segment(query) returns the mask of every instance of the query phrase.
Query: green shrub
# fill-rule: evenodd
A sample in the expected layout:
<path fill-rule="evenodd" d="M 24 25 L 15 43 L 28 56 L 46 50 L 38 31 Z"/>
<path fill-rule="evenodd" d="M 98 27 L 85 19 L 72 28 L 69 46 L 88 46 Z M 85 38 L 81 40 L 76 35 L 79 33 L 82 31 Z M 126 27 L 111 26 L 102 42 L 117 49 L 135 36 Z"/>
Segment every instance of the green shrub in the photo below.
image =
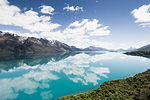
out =
<path fill-rule="evenodd" d="M 146 70 L 148 71 L 135 75 L 134 77 L 130 77 L 125 79 L 118 80 L 105 82 L 105 83 L 101 85 L 98 89 L 87 93 L 81 94 L 71 96 L 67 96 L 57 99 L 60 100 L 150 100 L 150 70 Z"/>

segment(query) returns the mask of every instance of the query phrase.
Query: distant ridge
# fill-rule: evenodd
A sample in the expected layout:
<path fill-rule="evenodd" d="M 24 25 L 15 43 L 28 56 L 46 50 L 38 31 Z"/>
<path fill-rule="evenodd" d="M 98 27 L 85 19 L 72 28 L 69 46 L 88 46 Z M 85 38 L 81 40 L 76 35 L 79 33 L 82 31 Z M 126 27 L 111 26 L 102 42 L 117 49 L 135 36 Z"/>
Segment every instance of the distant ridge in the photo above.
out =
<path fill-rule="evenodd" d="M 147 45 L 142 47 L 134 51 L 130 52 L 126 52 L 125 54 L 139 56 L 150 56 L 150 44 Z"/>
<path fill-rule="evenodd" d="M 88 47 L 82 50 L 85 51 L 110 51 L 104 48 L 91 46 L 89 47 Z"/>

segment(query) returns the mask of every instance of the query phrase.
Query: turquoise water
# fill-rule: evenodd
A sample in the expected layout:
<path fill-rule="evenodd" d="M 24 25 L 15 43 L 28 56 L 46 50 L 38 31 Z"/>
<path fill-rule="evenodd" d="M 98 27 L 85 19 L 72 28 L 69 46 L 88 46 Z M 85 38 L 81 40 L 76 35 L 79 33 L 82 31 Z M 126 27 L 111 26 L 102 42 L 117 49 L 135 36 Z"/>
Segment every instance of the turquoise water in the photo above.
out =
<path fill-rule="evenodd" d="M 135 75 L 135 74 L 146 71 L 148 69 L 150 69 L 150 60 L 149 58 L 134 56 L 130 56 L 119 53 L 115 53 L 107 52 L 103 53 L 97 52 L 85 52 L 87 53 L 80 52 L 82 53 L 59 54 L 55 54 L 51 55 L 47 54 L 41 54 L 19 55 L 1 55 L 0 60 L 0 100 L 54 100 L 60 97 L 68 95 L 77 94 L 82 92 L 86 92 L 97 88 L 106 81 L 124 78 Z"/>

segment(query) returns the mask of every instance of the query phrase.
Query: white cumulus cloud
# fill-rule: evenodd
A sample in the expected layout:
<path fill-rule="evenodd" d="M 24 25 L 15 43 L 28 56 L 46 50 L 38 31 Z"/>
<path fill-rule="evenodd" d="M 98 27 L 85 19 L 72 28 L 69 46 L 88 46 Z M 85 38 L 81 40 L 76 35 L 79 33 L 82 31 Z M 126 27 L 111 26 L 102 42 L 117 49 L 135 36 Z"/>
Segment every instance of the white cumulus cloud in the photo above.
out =
<path fill-rule="evenodd" d="M 83 11 L 83 7 L 75 6 L 71 6 L 67 5 L 67 6 L 62 9 L 64 10 L 71 11 L 75 12 L 73 11 L 81 11 L 79 10 Z"/>
<path fill-rule="evenodd" d="M 107 44 L 107 48 L 108 47 L 112 44 L 110 43 L 103 43 L 98 40 L 100 39 L 92 39 L 92 37 L 94 37 L 98 38 L 102 36 L 105 36 L 110 34 L 110 29 L 109 31 L 108 26 L 103 26 L 102 23 L 101 25 L 97 19 L 90 20 L 88 19 L 84 19 L 81 21 L 76 21 L 70 24 L 63 32 L 65 35 L 67 41 L 69 40 L 70 42 L 69 43 L 78 47 L 86 47 L 91 45 L 98 46 L 102 46 L 102 44 Z"/>
<path fill-rule="evenodd" d="M 54 14 L 53 11 L 54 13 L 54 8 L 50 6 L 48 6 L 44 5 L 40 7 L 41 9 L 41 13 L 46 14 L 54 15 L 52 14 Z"/>
<path fill-rule="evenodd" d="M 43 16 L 45 15 L 39 16 L 38 12 L 32 11 L 34 10 L 29 10 L 22 13 L 20 8 L 16 7 L 18 6 L 9 5 L 9 2 L 6 0 L 1 0 L 0 3 L 0 14 L 1 12 L 0 20 L 0 24 L 5 25 L 11 25 L 21 27 L 24 29 L 29 30 L 31 32 L 41 32 L 46 31 L 48 32 L 53 30 L 59 27 L 60 25 L 55 23 L 51 23 L 51 17 L 49 16 Z"/>
<path fill-rule="evenodd" d="M 148 5 L 144 5 L 138 8 L 139 9 L 134 9 L 131 13 L 132 15 L 133 13 L 133 15 L 136 19 L 135 23 L 141 23 L 139 24 L 143 27 L 147 27 L 146 26 L 150 25 L 150 4 Z"/>
<path fill-rule="evenodd" d="M 97 46 L 109 48 L 113 44 L 109 43 L 106 43 L 102 41 L 100 41 L 100 37 L 109 35 L 110 33 L 109 26 L 105 26 L 98 21 L 100 20 L 94 19 L 92 20 L 86 19 L 75 21 L 70 24 L 64 29 L 60 30 L 61 29 L 58 29 L 61 25 L 57 23 L 52 23 L 51 18 L 51 16 L 45 15 L 39 15 L 39 12 L 37 12 L 32 9 L 25 11 L 24 10 L 22 11 L 19 7 L 12 5 L 7 1 L 9 0 L 0 0 L 0 14 L 1 12 L 0 20 L 0 24 L 3 25 L 8 25 L 13 26 L 20 27 L 31 32 L 28 33 L 18 32 L 14 34 L 20 34 L 18 35 L 24 36 L 31 37 L 31 36 L 39 38 L 46 38 L 49 40 L 57 40 L 63 42 L 67 44 L 76 46 L 82 48 L 90 46 Z M 47 6 L 43 5 L 45 6 L 40 6 L 41 10 L 41 12 L 49 14 L 53 14 L 54 8 Z M 82 7 L 71 7 L 72 11 L 84 10 L 83 9 Z M 11 31 L 13 31 L 12 28 Z"/>

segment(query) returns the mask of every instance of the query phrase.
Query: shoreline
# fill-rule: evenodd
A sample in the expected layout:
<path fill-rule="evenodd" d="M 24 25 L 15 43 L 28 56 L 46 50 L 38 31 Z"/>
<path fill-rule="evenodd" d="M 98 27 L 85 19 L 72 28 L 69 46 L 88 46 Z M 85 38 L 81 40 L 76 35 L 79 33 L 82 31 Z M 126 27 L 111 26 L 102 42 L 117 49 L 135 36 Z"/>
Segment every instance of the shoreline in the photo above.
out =
<path fill-rule="evenodd" d="M 120 100 L 150 100 L 150 69 L 148 69 L 148 70 L 142 73 L 137 74 L 132 77 L 125 78 L 123 79 L 108 81 L 103 83 L 98 89 L 85 93 L 81 93 L 76 95 L 66 96 L 56 99 L 59 100 L 108 100 L 106 99 L 111 100 L 111 99 Z"/>

